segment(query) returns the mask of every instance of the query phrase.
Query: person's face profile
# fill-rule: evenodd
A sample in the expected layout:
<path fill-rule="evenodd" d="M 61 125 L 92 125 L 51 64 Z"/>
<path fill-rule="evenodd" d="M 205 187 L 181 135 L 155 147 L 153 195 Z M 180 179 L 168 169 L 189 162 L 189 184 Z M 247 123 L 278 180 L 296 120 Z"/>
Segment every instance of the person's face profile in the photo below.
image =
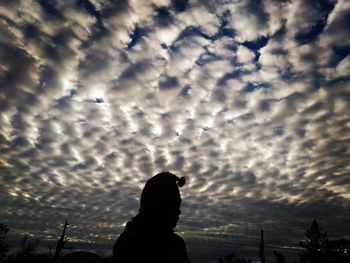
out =
<path fill-rule="evenodd" d="M 181 212 L 180 208 L 181 204 L 181 199 L 165 199 L 159 204 L 158 211 L 158 218 L 162 225 L 172 228 L 175 228 L 179 219 Z"/>

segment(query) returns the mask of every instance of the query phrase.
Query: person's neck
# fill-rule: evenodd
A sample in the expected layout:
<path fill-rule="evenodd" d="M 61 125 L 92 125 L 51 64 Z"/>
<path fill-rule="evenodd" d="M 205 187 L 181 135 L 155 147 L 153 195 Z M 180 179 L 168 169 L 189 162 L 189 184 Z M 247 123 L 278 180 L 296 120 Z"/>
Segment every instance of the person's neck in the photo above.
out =
<path fill-rule="evenodd" d="M 145 213 L 139 213 L 133 218 L 132 222 L 136 224 L 138 226 L 148 231 L 154 232 L 165 233 L 173 233 L 173 229 L 170 227 L 168 227 L 161 222 L 158 221 L 156 216 Z"/>

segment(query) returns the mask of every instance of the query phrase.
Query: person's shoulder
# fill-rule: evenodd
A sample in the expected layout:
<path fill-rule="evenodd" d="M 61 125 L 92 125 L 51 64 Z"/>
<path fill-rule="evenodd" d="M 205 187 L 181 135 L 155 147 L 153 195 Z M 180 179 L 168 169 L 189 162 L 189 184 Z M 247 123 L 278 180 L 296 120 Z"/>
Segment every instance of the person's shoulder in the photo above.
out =
<path fill-rule="evenodd" d="M 137 232 L 135 229 L 134 225 L 132 222 L 128 222 L 126 225 L 124 230 L 118 238 L 113 247 L 113 254 L 114 260 L 122 262 L 128 262 L 126 261 L 125 261 L 125 257 L 129 257 L 136 251 L 140 248 L 139 239 Z M 130 261 L 133 262 L 135 261 Z"/>
<path fill-rule="evenodd" d="M 176 244 L 183 246 L 185 246 L 185 242 L 183 238 L 177 234 L 175 233 L 173 233 L 173 237 L 175 241 Z"/>
<path fill-rule="evenodd" d="M 122 250 L 134 243 L 137 236 L 137 234 L 133 225 L 132 222 L 128 222 L 125 227 L 124 231 L 121 233 L 116 242 L 114 246 L 114 250 L 116 250 L 118 248 Z"/>
<path fill-rule="evenodd" d="M 178 257 L 178 261 L 177 262 L 185 263 L 189 263 L 189 258 L 188 260 L 186 245 L 184 239 L 180 236 L 174 233 L 175 245 L 176 253 Z"/>
<path fill-rule="evenodd" d="M 138 232 L 138 230 L 133 222 L 128 222 L 126 225 L 124 230 L 120 236 L 119 239 L 123 240 L 125 243 L 125 241 L 128 242 L 132 241 L 137 238 L 139 230 Z"/>

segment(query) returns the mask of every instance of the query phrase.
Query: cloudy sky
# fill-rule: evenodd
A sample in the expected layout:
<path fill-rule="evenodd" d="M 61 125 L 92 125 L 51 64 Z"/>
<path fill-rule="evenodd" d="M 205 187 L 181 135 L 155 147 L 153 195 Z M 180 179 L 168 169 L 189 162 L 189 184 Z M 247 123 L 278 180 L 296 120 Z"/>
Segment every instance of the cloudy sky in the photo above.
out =
<path fill-rule="evenodd" d="M 332 238 L 350 238 L 350 209 L 350 163 L 350 1 L 344 0 L 266 0 L 262 1 L 250 0 L 121 0 L 117 1 L 99 0 L 53 1 L 1 0 L 0 16 L 0 218 L 11 229 L 9 237 L 17 245 L 24 232 L 44 240 L 56 240 L 66 216 L 70 218 L 71 227 L 68 233 L 76 248 L 96 248 L 101 254 L 110 252 L 114 241 L 121 232 L 126 221 L 137 213 L 140 192 L 146 180 L 157 172 L 168 170 L 189 180 L 181 190 L 183 198 L 182 215 L 177 231 L 185 238 L 192 262 L 206 262 L 233 251 L 256 258 L 260 228 L 265 228 L 266 244 L 285 253 L 292 253 L 312 220 L 316 217 Z"/>

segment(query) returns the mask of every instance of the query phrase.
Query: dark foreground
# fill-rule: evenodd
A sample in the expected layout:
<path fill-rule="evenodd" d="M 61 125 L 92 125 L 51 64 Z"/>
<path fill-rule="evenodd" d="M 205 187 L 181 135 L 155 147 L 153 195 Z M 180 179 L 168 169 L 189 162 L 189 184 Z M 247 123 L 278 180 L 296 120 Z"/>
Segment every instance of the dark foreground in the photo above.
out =
<path fill-rule="evenodd" d="M 38 253 L 37 248 L 40 240 L 33 240 L 25 236 L 23 237 L 20 250 L 10 254 L 9 247 L 6 242 L 6 235 L 9 230 L 6 225 L 0 223 L 0 262 L 9 263 L 42 263 L 46 262 L 69 263 L 114 263 L 112 256 L 103 258 L 91 252 L 79 251 L 69 253 L 67 251 L 73 248 L 66 245 L 67 239 L 64 232 L 68 224 L 66 221 L 61 237 L 58 241 L 54 253 L 51 248 L 47 253 Z M 337 240 L 329 240 L 327 236 L 327 232 L 323 232 L 315 219 L 308 230 L 306 230 L 304 238 L 299 244 L 301 251 L 299 254 L 299 260 L 289 263 L 350 263 L 350 240 L 343 239 Z M 261 238 L 257 249 L 257 253 L 259 260 L 252 260 L 248 258 L 243 258 L 236 256 L 240 251 L 236 251 L 211 262 L 226 263 L 266 263 L 270 262 L 283 263 L 287 263 L 283 254 L 278 251 L 273 251 L 273 256 L 274 260 L 266 260 L 265 250 L 264 233 L 261 229 Z"/>

